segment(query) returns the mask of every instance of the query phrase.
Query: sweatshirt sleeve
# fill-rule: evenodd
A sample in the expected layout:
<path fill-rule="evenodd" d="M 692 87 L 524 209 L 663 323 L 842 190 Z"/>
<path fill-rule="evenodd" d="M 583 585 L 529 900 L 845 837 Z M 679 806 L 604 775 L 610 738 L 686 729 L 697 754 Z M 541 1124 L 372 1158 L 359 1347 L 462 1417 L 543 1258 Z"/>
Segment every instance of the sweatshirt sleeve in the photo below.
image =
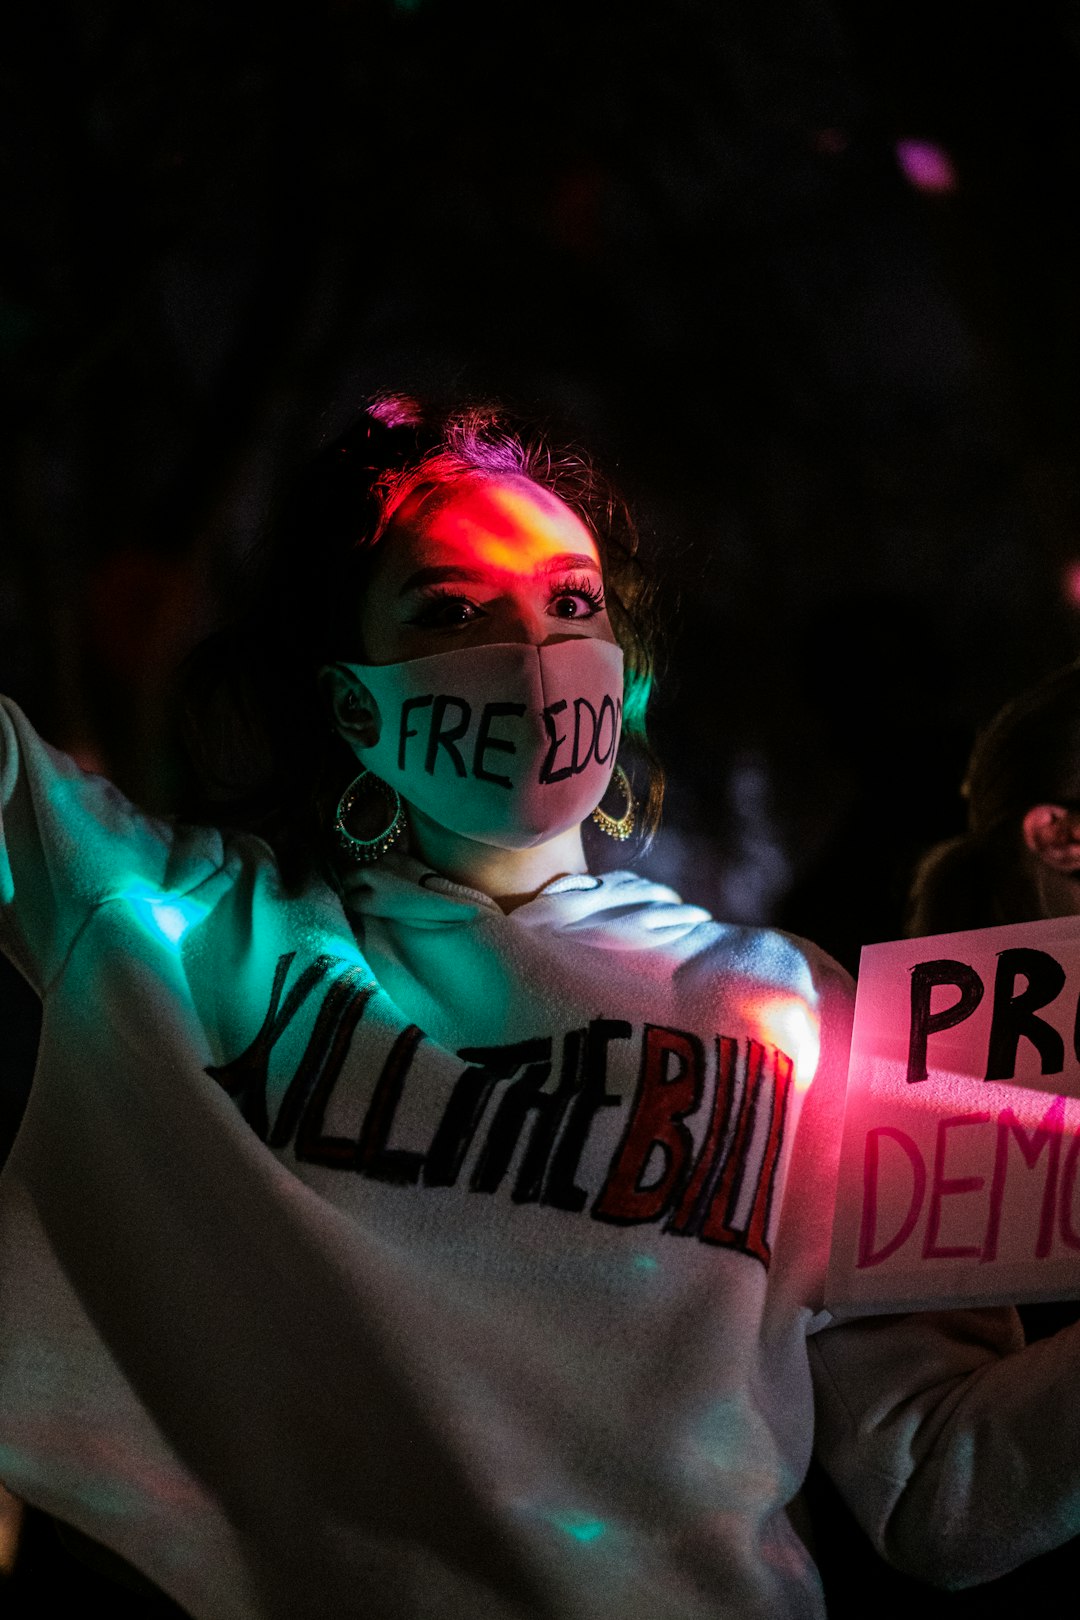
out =
<path fill-rule="evenodd" d="M 818 1411 L 817 1453 L 857 1518 L 885 1557 L 907 1572 L 942 1586 L 958 1588 L 993 1579 L 1080 1532 L 1080 1323 L 1026 1347 L 1016 1312 L 1006 1308 L 865 1319 L 824 1330 L 810 1341 Z"/>
<path fill-rule="evenodd" d="M 783 1195 L 775 1252 L 782 1260 L 786 1284 L 777 1296 L 777 1311 L 791 1310 L 793 1300 L 808 1308 L 813 1320 L 826 1320 L 823 1307 L 841 1143 L 848 1060 L 855 994 L 851 975 L 817 947 L 802 941 L 798 942 L 814 977 L 814 1027 L 819 1045 L 815 1062 L 811 1039 L 811 1080 L 803 1095 L 793 1151 Z M 782 1320 L 777 1329 L 781 1335 L 788 1329 Z M 797 1056 L 796 1073 L 804 1066 Z"/>
<path fill-rule="evenodd" d="M 0 698 L 0 946 L 39 993 L 44 994 L 60 970 L 84 922 L 96 906 L 133 886 L 148 885 L 159 891 L 183 894 L 222 863 L 220 835 L 208 829 L 177 828 L 172 822 L 143 814 L 105 779 L 82 771 L 71 759 L 42 741 L 15 703 Z"/>

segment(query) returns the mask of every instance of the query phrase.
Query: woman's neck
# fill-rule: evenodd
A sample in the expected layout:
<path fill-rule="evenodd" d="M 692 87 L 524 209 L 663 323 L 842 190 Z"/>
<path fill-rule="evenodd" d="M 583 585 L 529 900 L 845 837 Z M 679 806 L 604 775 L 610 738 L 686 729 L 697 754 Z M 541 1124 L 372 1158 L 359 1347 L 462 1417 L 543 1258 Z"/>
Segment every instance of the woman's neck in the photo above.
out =
<path fill-rule="evenodd" d="M 444 828 L 409 805 L 410 851 L 442 876 L 488 895 L 507 913 L 531 899 L 554 878 L 587 870 L 579 826 L 574 826 L 545 843 L 525 849 L 506 849 L 463 837 Z"/>

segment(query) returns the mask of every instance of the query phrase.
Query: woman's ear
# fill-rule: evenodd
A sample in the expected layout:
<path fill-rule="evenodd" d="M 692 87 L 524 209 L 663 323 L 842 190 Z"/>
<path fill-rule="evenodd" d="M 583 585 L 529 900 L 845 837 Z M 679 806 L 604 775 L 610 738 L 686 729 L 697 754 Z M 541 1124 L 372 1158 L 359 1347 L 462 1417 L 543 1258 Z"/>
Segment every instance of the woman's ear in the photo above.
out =
<path fill-rule="evenodd" d="M 1025 845 L 1042 863 L 1058 873 L 1069 873 L 1080 871 L 1080 813 L 1055 804 L 1040 804 L 1029 809 L 1023 817 L 1022 828 Z"/>
<path fill-rule="evenodd" d="M 376 702 L 368 689 L 346 664 L 323 666 L 318 676 L 320 689 L 330 711 L 335 728 L 354 751 L 369 748 L 377 742 L 381 731 L 381 719 Z"/>

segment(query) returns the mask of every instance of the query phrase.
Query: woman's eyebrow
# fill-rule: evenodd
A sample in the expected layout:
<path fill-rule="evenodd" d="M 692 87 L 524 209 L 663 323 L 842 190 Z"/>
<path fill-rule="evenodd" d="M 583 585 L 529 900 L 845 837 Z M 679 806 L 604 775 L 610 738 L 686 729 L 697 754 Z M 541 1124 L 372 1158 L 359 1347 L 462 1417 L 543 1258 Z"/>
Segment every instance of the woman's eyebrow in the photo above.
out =
<path fill-rule="evenodd" d="M 432 565 L 417 570 L 406 579 L 399 589 L 398 595 L 402 596 L 427 586 L 452 581 L 461 581 L 481 583 L 490 577 L 490 573 L 463 565 Z M 601 566 L 597 559 L 586 554 L 567 553 L 548 559 L 537 572 L 548 575 L 573 569 L 584 569 L 600 573 Z"/>
<path fill-rule="evenodd" d="M 584 569 L 596 572 L 601 572 L 601 565 L 597 559 L 587 554 L 563 554 L 549 560 L 539 571 L 545 574 L 549 574 L 574 569 Z"/>
<path fill-rule="evenodd" d="M 472 582 L 481 582 L 487 577 L 482 571 L 459 565 L 437 565 L 422 568 L 410 575 L 401 586 L 398 593 L 401 596 L 424 586 L 455 580 L 462 580 Z"/>

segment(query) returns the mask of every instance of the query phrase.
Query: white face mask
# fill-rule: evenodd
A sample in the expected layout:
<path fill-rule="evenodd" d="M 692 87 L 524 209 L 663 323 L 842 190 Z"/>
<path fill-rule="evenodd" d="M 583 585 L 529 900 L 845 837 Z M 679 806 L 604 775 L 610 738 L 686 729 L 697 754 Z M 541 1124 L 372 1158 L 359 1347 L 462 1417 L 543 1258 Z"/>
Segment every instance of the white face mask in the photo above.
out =
<path fill-rule="evenodd" d="M 377 743 L 358 751 L 363 764 L 439 825 L 469 838 L 508 849 L 535 846 L 582 822 L 601 801 L 615 764 L 621 731 L 624 655 L 619 647 L 589 636 L 542 645 L 507 643 L 451 651 L 388 665 L 349 665 L 377 703 L 381 728 Z"/>

